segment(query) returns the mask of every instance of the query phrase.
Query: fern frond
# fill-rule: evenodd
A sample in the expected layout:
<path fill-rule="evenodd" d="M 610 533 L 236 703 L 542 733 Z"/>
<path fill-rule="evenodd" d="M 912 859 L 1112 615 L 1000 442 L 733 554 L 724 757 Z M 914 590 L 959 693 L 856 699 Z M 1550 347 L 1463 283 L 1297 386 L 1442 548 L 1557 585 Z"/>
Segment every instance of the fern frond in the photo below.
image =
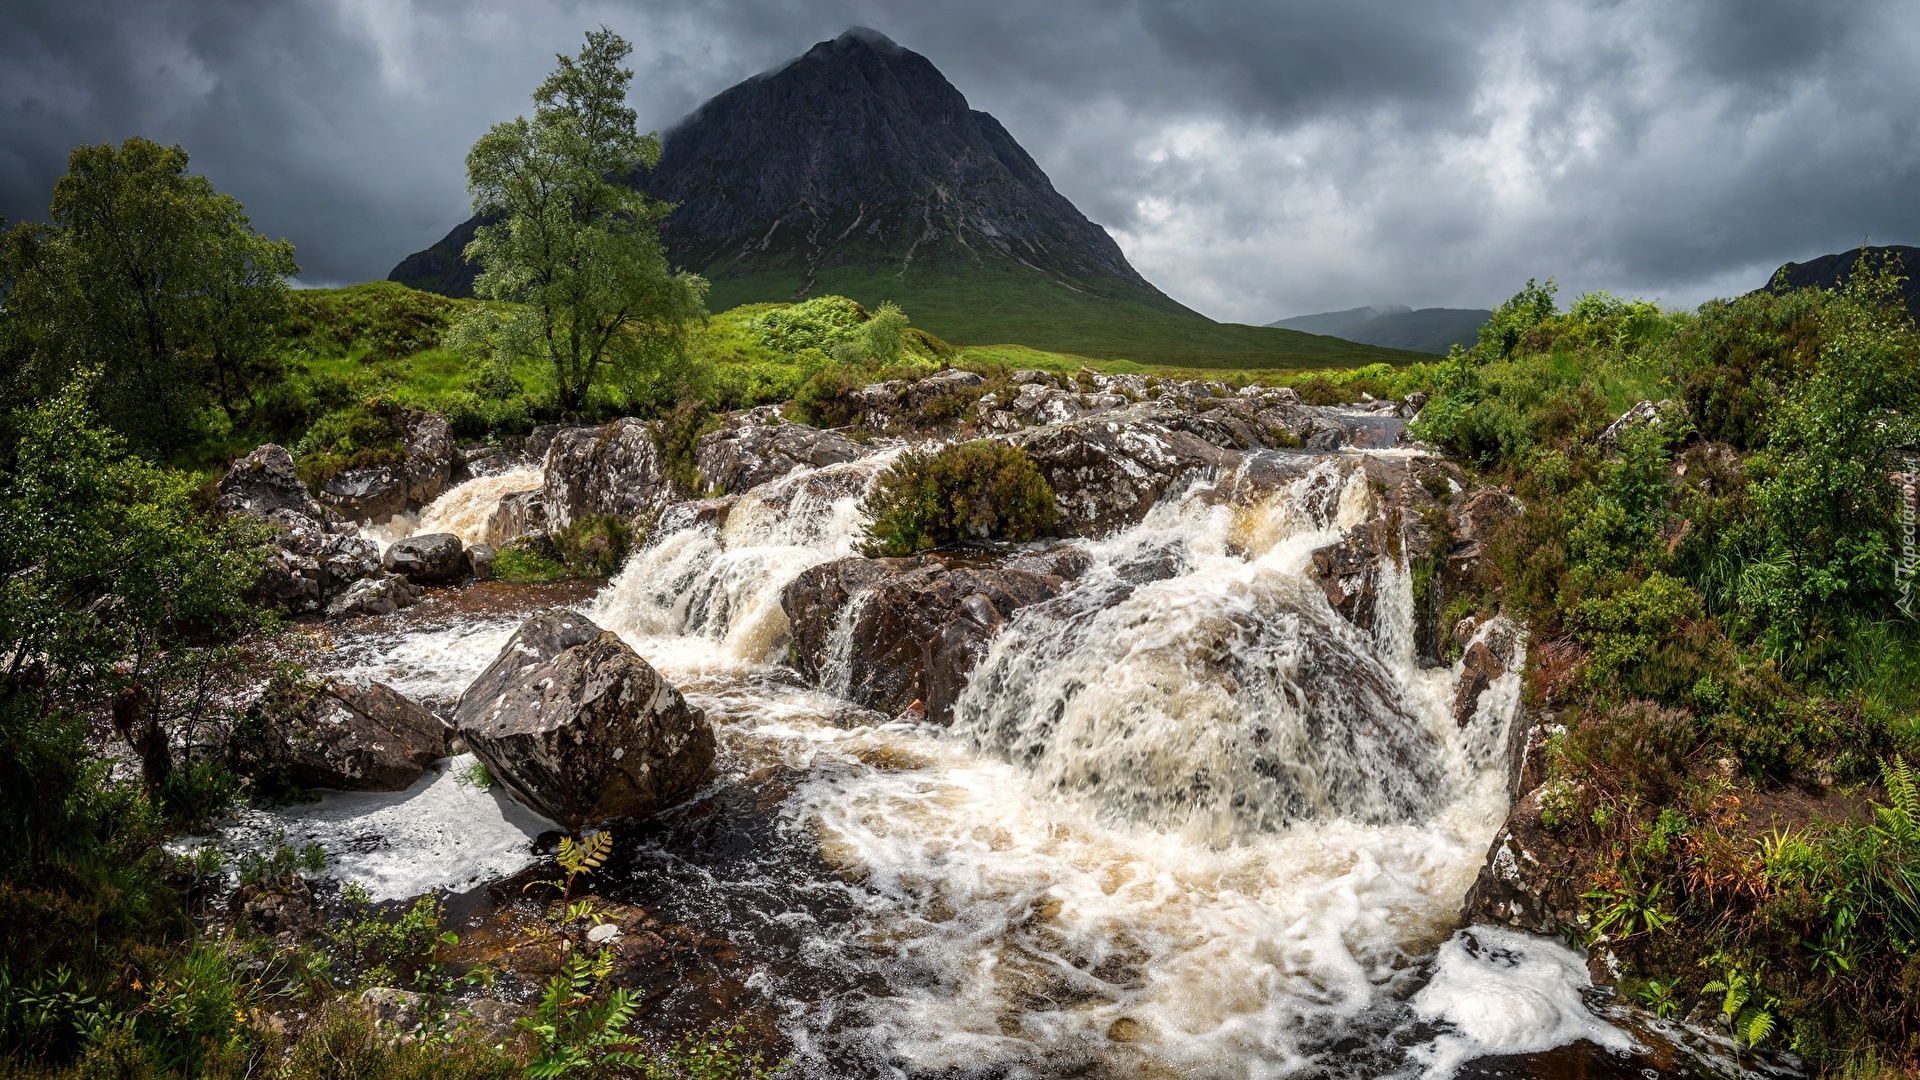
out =
<path fill-rule="evenodd" d="M 1881 771 L 1888 798 L 1888 806 L 1875 808 L 1885 831 L 1895 839 L 1907 843 L 1920 842 L 1920 782 L 1916 781 L 1913 770 L 1901 755 L 1896 754 L 1889 760 L 1881 760 Z"/>
<path fill-rule="evenodd" d="M 583 871 L 590 872 L 603 866 L 612 851 L 613 839 L 611 832 L 603 831 L 595 834 L 587 840 L 580 857 L 580 867 Z"/>
<path fill-rule="evenodd" d="M 1754 1010 L 1744 1025 L 1742 1031 L 1745 1042 L 1751 1047 L 1766 1039 L 1775 1029 L 1775 1020 L 1770 1011 L 1763 1010 Z"/>

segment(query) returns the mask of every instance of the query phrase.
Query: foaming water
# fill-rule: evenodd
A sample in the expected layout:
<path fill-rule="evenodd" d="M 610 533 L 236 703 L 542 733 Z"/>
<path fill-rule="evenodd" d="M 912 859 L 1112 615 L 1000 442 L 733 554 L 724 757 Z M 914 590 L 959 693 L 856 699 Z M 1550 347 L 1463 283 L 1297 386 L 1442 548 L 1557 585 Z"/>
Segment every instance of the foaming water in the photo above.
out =
<path fill-rule="evenodd" d="M 1453 935 L 1459 907 L 1506 807 L 1500 748 L 1518 706 L 1519 676 L 1497 678 L 1464 729 L 1448 715 L 1454 672 L 1416 666 L 1411 575 L 1403 564 L 1379 568 L 1376 628 L 1363 632 L 1335 614 L 1308 573 L 1311 553 L 1369 519 L 1376 509 L 1357 455 L 1327 455 L 1263 495 L 1240 491 L 1243 475 L 1198 483 L 1122 534 L 1082 544 L 1090 569 L 1060 598 L 1016 611 L 977 669 L 949 730 L 893 722 L 846 704 L 831 661 L 822 688 L 802 687 L 782 665 L 789 635 L 779 593 L 803 569 L 852 553 L 862 529 L 859 500 L 891 455 L 801 473 L 742 496 L 725 521 L 654 538 L 587 607 L 709 712 L 721 736 L 721 775 L 690 810 L 649 825 L 626 843 L 635 868 L 601 885 L 729 940 L 751 966 L 755 1008 L 775 1019 L 801 1076 L 1208 1077 L 1447 1075 L 1473 1055 L 1551 1047 L 1579 1037 L 1617 1048 L 1625 1038 L 1583 1008 L 1584 968 L 1560 944 L 1510 935 L 1472 943 Z M 350 670 L 444 700 L 491 660 L 513 623 L 488 621 L 371 640 Z"/>
<path fill-rule="evenodd" d="M 521 465 L 497 474 L 476 477 L 451 488 L 419 511 L 398 514 L 382 525 L 364 525 L 360 535 L 386 545 L 409 536 L 450 532 L 468 546 L 486 541 L 488 521 L 505 495 L 540 488 L 543 476 L 542 468 L 532 465 Z"/>
<path fill-rule="evenodd" d="M 599 624 L 624 636 L 661 668 L 679 673 L 754 669 L 781 661 L 791 629 L 779 602 L 783 588 L 807 568 L 852 554 L 865 523 L 858 508 L 866 489 L 897 454 L 886 452 L 856 461 L 803 472 L 759 488 L 739 498 L 721 527 L 696 526 L 660 539 L 634 555 L 587 612 Z"/>

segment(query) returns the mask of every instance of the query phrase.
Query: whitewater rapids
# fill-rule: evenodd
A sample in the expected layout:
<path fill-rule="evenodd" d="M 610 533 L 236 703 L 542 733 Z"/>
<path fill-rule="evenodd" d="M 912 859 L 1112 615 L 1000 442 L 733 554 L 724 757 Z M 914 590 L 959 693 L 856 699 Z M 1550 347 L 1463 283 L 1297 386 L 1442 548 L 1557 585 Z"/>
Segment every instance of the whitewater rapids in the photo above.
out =
<path fill-rule="evenodd" d="M 779 828 L 830 866 L 834 919 L 796 908 L 777 917 L 800 940 L 811 990 L 789 990 L 777 971 L 756 977 L 804 1075 L 1219 1077 L 1446 1075 L 1475 1055 L 1543 1049 L 1582 1038 L 1621 1051 L 1631 1040 L 1582 1006 L 1583 960 L 1556 943 L 1493 931 L 1468 944 L 1454 934 L 1460 904 L 1507 809 L 1501 753 L 1520 698 L 1517 674 L 1497 679 L 1470 724 L 1457 728 L 1448 711 L 1455 672 L 1414 663 L 1412 583 L 1404 565 L 1381 568 L 1378 630 L 1363 634 L 1335 614 L 1308 576 L 1309 554 L 1369 517 L 1373 496 L 1352 455 L 1328 455 L 1295 484 L 1256 501 L 1211 498 L 1206 481 L 1117 536 L 1083 543 L 1091 569 L 1059 600 L 1019 610 L 988 651 L 947 729 L 891 723 L 783 673 L 789 633 L 779 593 L 802 569 L 855 553 L 861 494 L 891 459 L 887 454 L 797 474 L 744 495 L 724 523 L 653 538 L 585 610 L 624 638 L 715 719 L 726 786 L 773 765 L 798 778 L 778 809 Z M 353 670 L 428 699 L 448 700 L 487 662 L 512 625 L 490 623 L 395 638 Z M 715 877 L 701 885 L 720 900 L 732 886 Z"/>

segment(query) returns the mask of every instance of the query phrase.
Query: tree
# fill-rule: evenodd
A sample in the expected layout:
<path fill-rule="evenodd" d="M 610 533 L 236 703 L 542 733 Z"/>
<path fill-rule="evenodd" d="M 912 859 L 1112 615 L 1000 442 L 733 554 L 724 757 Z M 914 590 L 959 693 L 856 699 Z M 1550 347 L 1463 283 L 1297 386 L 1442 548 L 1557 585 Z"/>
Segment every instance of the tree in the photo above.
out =
<path fill-rule="evenodd" d="M 483 268 L 474 288 L 482 298 L 512 302 L 515 308 L 476 311 L 454 329 L 455 342 L 470 345 L 484 340 L 494 350 L 498 371 L 520 358 L 537 358 L 551 368 L 560 409 L 578 412 L 591 386 L 610 369 L 645 382 L 684 357 L 688 329 L 703 316 L 704 280 L 671 271 L 658 238 L 658 224 L 673 207 L 645 195 L 630 183 L 637 165 L 652 168 L 660 159 L 658 138 L 637 133 L 635 112 L 624 103 L 632 71 L 621 66 L 632 46 L 605 27 L 589 33 L 578 58 L 558 57 L 558 66 L 534 93 L 534 115 L 496 125 L 473 146 L 466 161 L 474 208 L 492 222 L 479 228 L 465 255 Z"/>
<path fill-rule="evenodd" d="M 0 282 L 4 282 L 4 338 L 13 391 L 28 400 L 47 400 L 84 371 L 92 371 L 93 404 L 103 419 L 147 452 L 166 455 L 188 442 L 207 405 L 216 403 L 231 417 L 249 398 L 254 383 L 272 367 L 268 347 L 295 266 L 292 245 L 256 234 L 238 201 L 216 191 L 206 177 L 188 174 L 186 152 L 136 137 L 119 145 L 79 146 L 69 157 L 68 173 L 56 183 L 48 224 L 22 223 L 7 232 L 0 248 Z"/>
<path fill-rule="evenodd" d="M 27 694 L 49 709 L 109 702 L 115 730 L 141 758 L 147 787 L 158 792 L 173 771 L 173 745 L 195 745 L 195 728 L 218 712 L 218 700 L 241 657 L 232 645 L 258 626 L 258 613 L 244 598 L 259 572 L 260 559 L 254 527 L 204 512 L 195 504 L 199 477 L 158 467 L 126 454 L 119 436 L 98 426 L 87 407 L 91 378 L 85 377 L 14 421 L 20 435 L 9 472 L 0 475 L 0 705 Z"/>

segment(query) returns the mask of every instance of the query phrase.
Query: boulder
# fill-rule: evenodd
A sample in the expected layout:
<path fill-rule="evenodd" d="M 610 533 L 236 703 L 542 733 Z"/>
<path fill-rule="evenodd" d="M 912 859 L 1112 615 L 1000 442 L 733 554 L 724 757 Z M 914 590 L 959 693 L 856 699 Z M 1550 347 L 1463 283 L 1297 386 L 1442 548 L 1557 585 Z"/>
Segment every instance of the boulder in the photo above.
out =
<path fill-rule="evenodd" d="M 1497 925 L 1541 935 L 1557 935 L 1562 927 L 1576 925 L 1586 909 L 1580 893 L 1587 878 L 1581 855 L 1559 840 L 1543 825 L 1541 798 L 1548 789 L 1542 786 L 1520 798 L 1490 846 L 1488 856 L 1465 900 L 1462 921 Z"/>
<path fill-rule="evenodd" d="M 525 621 L 490 665 L 464 691 L 454 714 L 455 728 L 483 719 L 493 703 L 521 682 L 526 674 L 558 657 L 564 651 L 592 641 L 602 630 L 590 620 L 571 610 L 552 608 L 537 612 Z"/>
<path fill-rule="evenodd" d="M 840 434 L 794 423 L 772 423 L 723 428 L 701 436 L 696 445 L 696 461 L 701 489 L 737 494 L 785 476 L 800 468 L 817 467 L 854 460 L 866 452 L 858 444 Z"/>
<path fill-rule="evenodd" d="M 424 994 L 390 987 L 371 987 L 361 993 L 358 1000 L 363 1011 L 374 1024 L 387 1032 L 405 1036 L 419 1033 L 425 1024 L 432 1019 L 433 1001 Z"/>
<path fill-rule="evenodd" d="M 1660 427 L 1663 422 L 1663 414 L 1674 407 L 1669 399 L 1657 402 L 1642 400 L 1634 405 L 1608 425 L 1597 438 L 1597 444 L 1602 453 L 1610 456 L 1618 452 L 1621 439 L 1631 429 L 1645 426 Z"/>
<path fill-rule="evenodd" d="M 938 399 L 947 395 L 962 392 L 983 385 L 986 381 L 980 374 L 960 369 L 948 369 L 918 380 L 906 386 L 901 402 L 908 411 L 919 413 Z"/>
<path fill-rule="evenodd" d="M 1023 448 L 1053 488 L 1058 515 L 1057 530 L 1065 536 L 1101 536 L 1143 520 L 1153 504 L 1180 485 L 1211 470 L 1234 467 L 1241 458 L 1185 431 L 1174 430 L 1159 422 L 1173 411 L 1138 406 L 1128 410 L 1032 429 L 1008 439 Z"/>
<path fill-rule="evenodd" d="M 409 426 L 402 461 L 397 470 L 405 507 L 418 508 L 432 501 L 449 487 L 460 456 L 446 417 L 431 412 L 415 415 Z"/>
<path fill-rule="evenodd" d="M 377 466 L 344 470 L 321 482 L 319 500 L 348 519 L 384 523 L 407 508 L 406 486 L 391 467 Z"/>
<path fill-rule="evenodd" d="M 606 514 L 632 520 L 652 513 L 673 496 L 656 447 L 653 425 L 628 416 L 596 428 L 561 429 L 553 434 L 545 459 L 544 503 L 550 529 L 564 529 L 583 516 Z"/>
<path fill-rule="evenodd" d="M 479 543 L 468 547 L 465 553 L 469 573 L 477 580 L 491 580 L 494 574 L 494 564 L 497 552 L 490 544 Z"/>
<path fill-rule="evenodd" d="M 412 536 L 398 541 L 388 547 L 381 558 L 381 565 L 387 572 L 399 574 L 416 584 L 438 583 L 456 580 L 467 570 L 461 542 L 454 534 L 437 533 Z"/>
<path fill-rule="evenodd" d="M 714 732 L 703 714 L 617 637 L 571 613 L 544 612 L 529 620 L 461 697 L 454 712 L 459 735 L 507 790 L 532 809 L 570 829 L 653 814 L 699 786 L 709 773 L 715 753 Z"/>
<path fill-rule="evenodd" d="M 1015 609 L 1059 595 L 1068 578 L 1044 570 L 1084 569 L 1085 561 L 1025 559 L 1026 567 L 953 564 L 936 555 L 898 559 L 847 558 L 808 569 L 783 590 L 782 605 L 792 627 L 794 664 L 808 680 L 863 706 L 894 716 L 920 704 L 925 719 L 942 724 L 951 722 L 954 705 L 986 647 Z"/>
<path fill-rule="evenodd" d="M 325 520 L 325 513 L 295 473 L 293 460 L 289 452 L 276 444 L 265 444 L 232 465 L 217 485 L 217 504 L 222 511 L 231 514 L 244 514 L 265 520 L 276 510 L 288 510 L 318 522 Z"/>
<path fill-rule="evenodd" d="M 403 790 L 418 780 L 426 767 L 447 754 L 449 731 L 435 714 L 384 685 L 333 680 L 269 712 L 289 773 L 300 784 L 331 789 L 389 791 Z"/>
<path fill-rule="evenodd" d="M 415 603 L 418 596 L 417 590 L 402 576 L 390 574 L 383 574 L 377 577 L 367 577 L 356 582 L 326 605 L 326 615 L 330 618 L 343 618 L 390 615 Z"/>
<path fill-rule="evenodd" d="M 740 497 L 736 495 L 675 503 L 663 510 L 655 526 L 655 535 L 666 536 L 694 527 L 723 528 Z"/>
<path fill-rule="evenodd" d="M 375 542 L 361 537 L 347 525 L 329 526 L 294 510 L 282 508 L 268 514 L 266 520 L 275 530 L 252 594 L 256 601 L 298 613 L 316 610 L 327 600 L 361 579 L 380 571 L 379 548 Z"/>
<path fill-rule="evenodd" d="M 497 549 L 522 536 L 545 532 L 547 527 L 544 489 L 508 493 L 501 498 L 497 507 L 489 517 L 485 535 L 486 542 Z"/>

